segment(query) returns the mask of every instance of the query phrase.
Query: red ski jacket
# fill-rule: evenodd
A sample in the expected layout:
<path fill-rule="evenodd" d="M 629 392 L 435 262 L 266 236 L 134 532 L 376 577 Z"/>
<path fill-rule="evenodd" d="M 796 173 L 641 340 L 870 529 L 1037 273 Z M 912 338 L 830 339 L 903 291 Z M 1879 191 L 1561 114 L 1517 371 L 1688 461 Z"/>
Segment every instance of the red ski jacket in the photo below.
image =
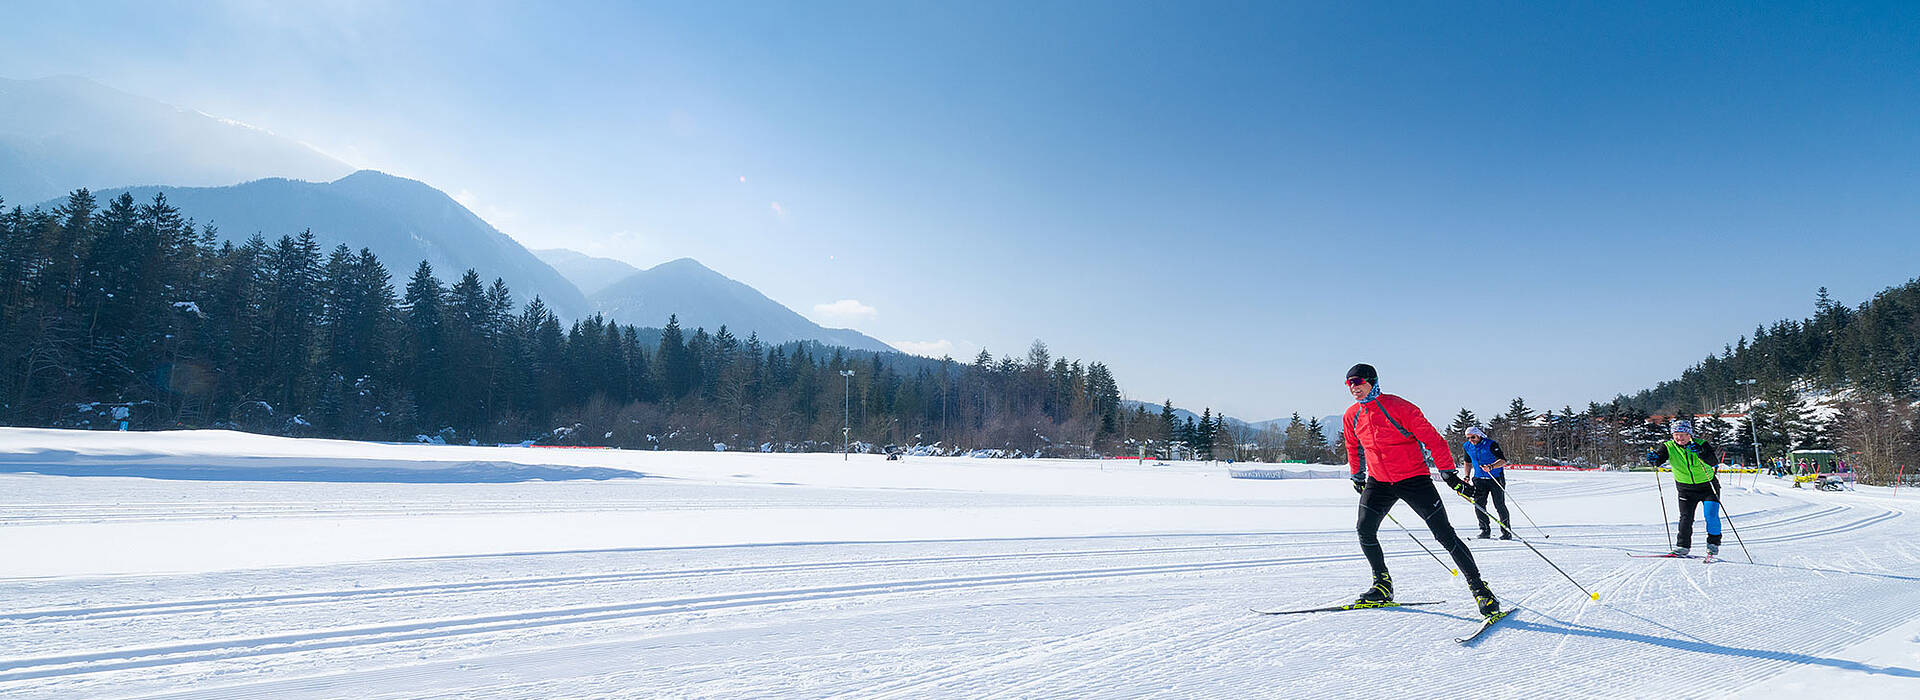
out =
<path fill-rule="evenodd" d="M 1428 476 L 1430 466 L 1449 472 L 1455 469 L 1448 443 L 1413 404 L 1396 395 L 1380 394 L 1375 400 L 1350 406 L 1343 418 L 1344 439 L 1352 474 L 1362 474 L 1360 448 L 1365 448 L 1365 471 L 1373 480 L 1394 482 L 1416 477 Z"/>

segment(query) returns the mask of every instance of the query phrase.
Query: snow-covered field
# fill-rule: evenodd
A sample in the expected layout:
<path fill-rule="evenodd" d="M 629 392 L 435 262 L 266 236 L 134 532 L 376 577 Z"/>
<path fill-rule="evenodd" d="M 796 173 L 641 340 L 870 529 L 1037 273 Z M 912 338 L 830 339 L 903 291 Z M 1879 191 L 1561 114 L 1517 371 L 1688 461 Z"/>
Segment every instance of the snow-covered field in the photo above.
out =
<path fill-rule="evenodd" d="M 126 434 L 0 429 L 0 697 L 1077 697 L 1689 697 L 1920 696 L 1920 519 L 1904 518 L 1920 493 L 1817 493 L 1729 475 L 1727 505 L 1757 564 L 1748 564 L 1730 534 L 1725 563 L 1625 557 L 1666 544 L 1653 474 L 1514 473 L 1510 488 L 1541 528 L 1520 531 L 1602 599 L 1594 603 L 1519 542 L 1471 542 L 1493 589 L 1522 610 L 1473 648 L 1452 642 L 1475 623 L 1465 588 L 1390 523 L 1382 532 L 1403 600 L 1448 600 L 1440 606 L 1277 617 L 1248 610 L 1323 605 L 1356 595 L 1368 580 L 1351 528 L 1356 498 L 1343 480 L 1230 480 L 1223 466 L 918 458 L 896 463 L 869 456 L 676 453 L 393 445 L 271 438 L 220 432 Z M 1472 531 L 1470 508 L 1449 503 L 1457 528 Z"/>

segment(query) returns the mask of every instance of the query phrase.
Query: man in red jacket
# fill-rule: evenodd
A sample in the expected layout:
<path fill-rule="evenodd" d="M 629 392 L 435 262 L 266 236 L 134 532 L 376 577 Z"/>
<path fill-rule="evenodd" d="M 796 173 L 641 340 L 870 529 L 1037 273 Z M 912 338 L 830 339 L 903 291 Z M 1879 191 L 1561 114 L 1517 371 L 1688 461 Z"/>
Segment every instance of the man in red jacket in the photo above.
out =
<path fill-rule="evenodd" d="M 1483 616 L 1499 611 L 1499 603 L 1483 581 L 1470 551 L 1451 526 L 1440 494 L 1433 484 L 1429 472 L 1437 467 L 1450 487 L 1461 492 L 1466 484 L 1456 476 L 1448 443 L 1415 406 L 1399 396 L 1380 394 L 1376 369 L 1365 363 L 1356 365 L 1347 373 L 1346 382 L 1356 403 L 1343 416 L 1344 439 L 1355 489 L 1361 496 L 1357 527 L 1360 544 L 1374 574 L 1374 585 L 1356 600 L 1357 604 L 1392 602 L 1393 587 L 1376 531 L 1396 501 L 1405 501 L 1427 524 L 1435 539 L 1447 550 L 1463 574 Z"/>

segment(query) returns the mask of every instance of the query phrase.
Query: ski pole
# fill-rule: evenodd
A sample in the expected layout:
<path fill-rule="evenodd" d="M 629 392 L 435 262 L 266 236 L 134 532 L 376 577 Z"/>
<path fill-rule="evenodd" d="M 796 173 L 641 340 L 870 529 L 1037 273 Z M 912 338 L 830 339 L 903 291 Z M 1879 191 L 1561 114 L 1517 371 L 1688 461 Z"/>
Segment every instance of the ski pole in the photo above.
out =
<path fill-rule="evenodd" d="M 1460 572 L 1444 562 L 1428 547 L 1416 537 L 1412 532 L 1397 521 L 1390 512 L 1386 514 L 1389 519 L 1412 539 L 1438 563 L 1448 570 L 1452 575 L 1457 576 Z"/>
<path fill-rule="evenodd" d="M 1716 501 L 1719 505 L 1719 511 L 1727 520 L 1728 525 L 1732 529 L 1737 541 L 1740 545 L 1745 556 L 1749 559 L 1749 563 L 1755 563 L 1738 532 L 1737 528 L 1730 513 L 1720 498 L 1720 491 L 1717 479 L 1712 481 Z"/>
<path fill-rule="evenodd" d="M 1672 530 L 1672 526 L 1669 521 L 1668 515 L 1664 498 L 1664 491 L 1663 480 L 1660 475 L 1661 471 L 1659 467 L 1655 465 L 1653 472 L 1656 477 L 1656 486 L 1659 493 L 1663 516 L 1663 527 L 1666 531 L 1667 541 L 1670 550 L 1674 545 Z"/>
<path fill-rule="evenodd" d="M 1595 601 L 1599 601 L 1599 594 L 1587 589 L 1536 548 L 1525 537 L 1515 537 L 1558 572 L 1570 582 Z M 1512 531 L 1511 527 L 1487 511 L 1472 499 L 1456 492 L 1460 496 L 1481 513 L 1486 515 L 1492 521 L 1500 524 L 1505 530 Z"/>
<path fill-rule="evenodd" d="M 1545 532 L 1513 497 L 1504 488 L 1501 484 L 1499 478 L 1492 479 L 1496 489 L 1500 491 L 1502 499 L 1514 505 L 1515 509 L 1519 510 L 1529 522 L 1543 538 L 1549 538 L 1552 536 Z"/>

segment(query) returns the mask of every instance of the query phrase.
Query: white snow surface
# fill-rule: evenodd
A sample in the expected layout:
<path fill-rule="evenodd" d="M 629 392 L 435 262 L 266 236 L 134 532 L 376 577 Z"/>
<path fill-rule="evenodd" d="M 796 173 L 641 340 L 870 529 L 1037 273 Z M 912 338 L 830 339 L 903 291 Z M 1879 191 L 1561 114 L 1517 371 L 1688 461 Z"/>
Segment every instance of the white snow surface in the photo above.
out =
<path fill-rule="evenodd" d="M 1920 520 L 1907 519 L 1920 494 L 1864 487 L 1850 494 L 1795 490 L 1767 477 L 1724 475 L 1727 507 L 1756 564 L 1748 562 L 1729 528 L 1724 562 L 1629 558 L 1667 543 L 1654 473 L 1509 472 L 1521 535 L 1601 598 L 1593 602 L 1521 542 L 1469 540 L 1489 584 L 1516 613 L 1473 647 L 1453 643 L 1477 622 L 1464 586 L 1389 522 L 1381 532 L 1401 599 L 1447 601 L 1436 606 L 1289 616 L 1250 612 L 1340 603 L 1366 587 L 1367 569 L 1352 532 L 1356 498 L 1343 479 L 1230 479 L 1224 464 L 947 458 L 591 450 L 377 444 L 265 437 L 227 432 L 121 433 L 0 428 L 0 697 L 332 698 L 781 697 L 1695 697 L 1920 696 Z M 1449 496 L 1450 518 L 1464 536 L 1475 531 L 1470 504 Z M 1395 515 L 1432 545 L 1417 517 L 1401 505 Z"/>

